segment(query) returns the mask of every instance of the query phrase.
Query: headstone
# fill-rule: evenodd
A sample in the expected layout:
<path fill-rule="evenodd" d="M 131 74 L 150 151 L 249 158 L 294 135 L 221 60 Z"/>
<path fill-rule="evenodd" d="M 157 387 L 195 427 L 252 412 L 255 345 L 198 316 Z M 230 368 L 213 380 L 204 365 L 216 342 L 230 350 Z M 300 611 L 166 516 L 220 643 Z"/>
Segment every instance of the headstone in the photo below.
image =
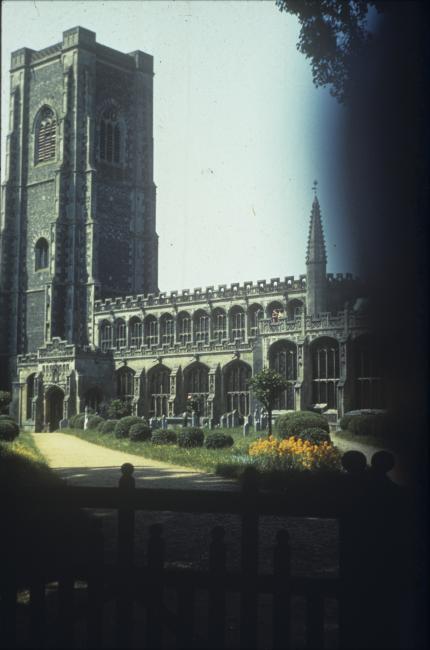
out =
<path fill-rule="evenodd" d="M 199 425 L 199 419 L 197 413 L 194 411 L 192 411 L 191 420 L 191 426 L 194 427 L 198 427 Z"/>
<path fill-rule="evenodd" d="M 187 412 L 184 412 L 183 414 L 183 418 L 182 425 L 183 427 L 187 427 L 188 423 L 188 416 Z"/>
<path fill-rule="evenodd" d="M 249 435 L 249 428 L 250 426 L 248 422 L 245 422 L 243 425 L 243 436 L 245 437 Z"/>
<path fill-rule="evenodd" d="M 213 418 L 208 418 L 208 426 L 209 430 L 213 430 L 214 428 L 214 422 Z"/>
<path fill-rule="evenodd" d="M 255 422 L 255 430 L 256 432 L 261 430 L 261 424 L 260 419 L 256 419 Z"/>
<path fill-rule="evenodd" d="M 157 419 L 154 417 L 152 417 L 151 419 L 150 417 L 149 424 L 152 431 L 156 430 L 157 426 Z"/>
<path fill-rule="evenodd" d="M 84 430 L 87 430 L 88 426 L 88 422 L 89 418 L 88 413 L 88 408 L 86 405 L 84 412 L 85 412 L 84 423 Z"/>
<path fill-rule="evenodd" d="M 163 415 L 161 419 L 161 428 L 164 430 L 166 430 L 168 426 L 167 418 L 166 415 Z"/>
<path fill-rule="evenodd" d="M 67 428 L 68 426 L 68 419 L 61 419 L 59 423 L 59 428 L 62 429 Z"/>
<path fill-rule="evenodd" d="M 253 422 L 253 418 L 251 414 L 248 414 L 245 419 L 245 423 L 246 423 L 251 426 L 252 426 Z"/>
<path fill-rule="evenodd" d="M 232 413 L 232 427 L 238 427 L 239 425 L 239 412 L 236 410 L 235 409 Z"/>
<path fill-rule="evenodd" d="M 223 428 L 227 428 L 228 426 L 228 419 L 227 414 L 225 414 L 221 416 L 220 421 L 220 427 Z"/>

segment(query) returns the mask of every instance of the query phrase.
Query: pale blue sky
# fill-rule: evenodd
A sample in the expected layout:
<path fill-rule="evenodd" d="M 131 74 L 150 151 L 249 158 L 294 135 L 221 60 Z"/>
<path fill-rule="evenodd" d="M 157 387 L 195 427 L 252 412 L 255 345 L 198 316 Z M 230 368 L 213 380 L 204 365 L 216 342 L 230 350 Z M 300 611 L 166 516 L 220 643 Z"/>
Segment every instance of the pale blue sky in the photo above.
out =
<path fill-rule="evenodd" d="M 312 183 L 317 177 L 328 251 L 328 272 L 354 271 L 355 264 L 351 254 L 353 235 L 343 229 L 342 170 L 336 158 L 335 140 L 344 111 L 325 89 L 314 89 L 308 61 L 296 49 L 298 22 L 286 13 L 281 14 L 272 1 L 137 2 L 6 0 L 2 6 L 2 150 L 7 124 L 10 52 L 25 46 L 38 50 L 60 41 L 63 31 L 78 24 L 96 32 L 98 42 L 127 53 L 139 49 L 154 55 L 154 116 L 155 182 L 157 186 L 157 229 L 160 237 L 159 284 L 162 291 L 304 273 L 308 223 L 313 194 Z"/>

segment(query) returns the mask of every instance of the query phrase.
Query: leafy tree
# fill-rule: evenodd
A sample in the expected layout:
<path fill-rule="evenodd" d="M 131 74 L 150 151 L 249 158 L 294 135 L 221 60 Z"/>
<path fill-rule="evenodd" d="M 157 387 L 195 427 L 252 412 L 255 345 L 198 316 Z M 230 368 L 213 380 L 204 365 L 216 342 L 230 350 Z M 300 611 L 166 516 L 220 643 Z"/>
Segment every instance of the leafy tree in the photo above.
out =
<path fill-rule="evenodd" d="M 296 15 L 301 25 L 297 49 L 311 60 L 311 65 L 314 83 L 317 87 L 331 85 L 330 92 L 340 102 L 344 102 L 348 92 L 348 83 L 352 66 L 356 58 L 363 50 L 371 36 L 367 28 L 367 17 L 370 6 L 376 8 L 378 12 L 385 8 L 385 4 L 377 0 L 276 0 L 276 4 L 280 10 Z"/>
<path fill-rule="evenodd" d="M 109 404 L 106 410 L 107 416 L 110 419 L 120 419 L 127 416 L 131 415 L 131 405 L 129 402 L 118 399 L 113 399 Z"/>
<path fill-rule="evenodd" d="M 5 413 L 5 415 L 8 411 L 8 408 L 7 408 L 11 400 L 11 393 L 7 391 L 0 391 L 0 413 Z"/>
<path fill-rule="evenodd" d="M 253 391 L 256 398 L 263 406 L 266 410 L 268 415 L 268 435 L 272 436 L 272 413 L 275 402 L 281 392 L 287 388 L 287 380 L 274 370 L 266 368 L 262 370 L 251 378 L 249 381 L 249 386 Z"/>

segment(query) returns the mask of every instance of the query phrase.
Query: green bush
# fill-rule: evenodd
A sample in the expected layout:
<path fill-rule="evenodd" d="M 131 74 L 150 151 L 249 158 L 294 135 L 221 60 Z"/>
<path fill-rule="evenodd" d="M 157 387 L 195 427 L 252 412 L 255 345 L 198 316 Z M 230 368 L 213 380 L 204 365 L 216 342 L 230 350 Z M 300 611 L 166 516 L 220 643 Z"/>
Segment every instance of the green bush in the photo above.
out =
<path fill-rule="evenodd" d="M 280 438 L 284 439 L 293 436 L 299 436 L 301 431 L 311 428 L 319 428 L 329 433 L 329 424 L 326 418 L 320 414 L 307 411 L 298 411 L 296 412 L 288 413 L 280 416 L 277 420 L 276 424 L 276 428 Z"/>
<path fill-rule="evenodd" d="M 226 434 L 220 433 L 212 433 L 207 435 L 206 440 L 205 438 L 204 446 L 209 449 L 214 449 L 225 448 L 233 446 L 234 440 L 232 436 Z"/>
<path fill-rule="evenodd" d="M 351 415 L 348 426 L 348 430 L 355 435 L 359 435 L 366 436 L 371 435 L 377 437 L 383 436 L 385 434 L 388 427 L 388 419 L 386 414 L 365 414 L 352 416 Z"/>
<path fill-rule="evenodd" d="M 314 444 L 320 444 L 324 442 L 331 442 L 331 439 L 329 433 L 323 429 L 319 427 L 310 427 L 306 429 L 303 429 L 297 437 L 303 440 L 305 440 Z"/>
<path fill-rule="evenodd" d="M 120 419 L 117 423 L 114 430 L 115 436 L 118 438 L 125 438 L 129 436 L 129 430 L 134 424 L 141 423 L 142 419 L 136 416 L 127 416 Z"/>
<path fill-rule="evenodd" d="M 136 442 L 148 440 L 151 438 L 151 429 L 145 420 L 141 420 L 140 422 L 132 425 L 129 430 L 129 436 L 130 440 Z"/>
<path fill-rule="evenodd" d="M 158 445 L 177 444 L 177 435 L 174 430 L 170 430 L 157 429 L 152 433 L 151 440 L 152 445 Z"/>
<path fill-rule="evenodd" d="M 198 428 L 193 428 L 184 428 L 177 436 L 177 442 L 179 447 L 184 448 L 199 447 L 203 446 L 204 438 L 204 433 L 202 429 Z"/>
<path fill-rule="evenodd" d="M 74 419 L 74 422 L 73 427 L 76 428 L 83 429 L 84 427 L 85 418 L 85 414 L 81 413 L 77 415 L 76 415 Z"/>
<path fill-rule="evenodd" d="M 101 416 L 95 415 L 90 415 L 88 419 L 88 428 L 94 430 L 98 429 L 99 425 L 104 422 L 104 420 Z"/>
<path fill-rule="evenodd" d="M 2 419 L 0 422 L 0 440 L 13 441 L 19 434 L 19 427 L 15 421 L 6 419 Z"/>
<path fill-rule="evenodd" d="M 0 415 L 0 421 L 6 420 L 4 421 L 10 421 L 15 422 L 14 418 L 13 417 L 9 415 L 3 414 L 4 415 Z"/>
<path fill-rule="evenodd" d="M 354 416 L 353 415 L 345 414 L 340 420 L 339 425 L 340 423 L 340 428 L 343 430 L 348 430 L 349 428 L 350 421 L 352 420 Z"/>
<path fill-rule="evenodd" d="M 99 425 L 98 429 L 102 434 L 106 434 L 113 433 L 117 424 L 119 420 L 113 419 L 111 420 L 104 421 Z"/>

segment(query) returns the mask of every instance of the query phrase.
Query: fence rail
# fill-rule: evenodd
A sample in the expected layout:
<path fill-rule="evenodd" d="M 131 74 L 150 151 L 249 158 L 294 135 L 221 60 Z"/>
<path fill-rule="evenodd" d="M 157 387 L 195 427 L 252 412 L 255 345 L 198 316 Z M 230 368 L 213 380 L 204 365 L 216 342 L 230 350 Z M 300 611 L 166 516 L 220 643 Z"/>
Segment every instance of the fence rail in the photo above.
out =
<path fill-rule="evenodd" d="M 365 470 L 362 454 L 348 451 L 343 460 L 347 473 L 339 477 L 326 491 L 316 490 L 274 494 L 260 490 L 255 473 L 251 470 L 246 474 L 241 491 L 223 492 L 135 488 L 132 465 L 124 464 L 118 488 L 60 487 L 54 490 L 34 490 L 25 497 L 39 503 L 60 505 L 64 508 L 97 508 L 117 510 L 118 516 L 117 563 L 109 565 L 103 561 L 104 541 L 97 526 L 89 537 L 86 560 L 80 565 L 26 567 L 17 563 L 5 567 L 1 601 L 4 647 L 17 647 L 17 587 L 28 589 L 30 595 L 28 623 L 31 647 L 44 648 L 47 636 L 56 638 L 56 647 L 75 647 L 73 636 L 76 619 L 83 616 L 86 620 L 86 645 L 91 648 L 106 647 L 105 605 L 112 600 L 116 601 L 115 647 L 137 647 L 134 634 L 136 626 L 144 629 L 144 648 L 172 647 L 166 641 L 167 630 L 178 648 L 228 648 L 227 620 L 229 613 L 228 596 L 235 593 L 239 598 L 239 639 L 234 647 L 247 648 L 267 647 L 267 638 L 259 640 L 259 599 L 264 594 L 271 596 L 270 610 L 264 615 L 270 618 L 270 643 L 273 648 L 294 648 L 292 601 L 298 597 L 305 599 L 306 648 L 324 648 L 326 633 L 325 603 L 329 597 L 339 603 L 339 647 L 352 648 L 363 635 L 358 633 L 358 624 L 366 628 L 363 618 L 371 606 L 362 604 L 363 590 L 369 587 L 369 568 L 360 556 L 370 539 L 375 562 L 380 562 L 382 547 L 389 562 L 384 533 L 390 530 L 394 511 L 402 506 L 403 491 L 385 477 L 393 463 L 386 451 L 375 454 L 372 470 Z M 225 527 L 215 526 L 210 534 L 208 570 L 193 569 L 181 570 L 165 566 L 165 543 L 163 527 L 155 523 L 148 530 L 145 567 L 135 564 L 135 514 L 137 510 L 180 512 L 237 514 L 241 520 L 241 562 L 239 570 L 228 571 L 226 563 Z M 267 516 L 334 518 L 339 521 L 340 575 L 332 578 L 297 577 L 291 574 L 291 550 L 288 529 L 278 529 L 272 555 L 272 574 L 259 573 L 259 518 Z M 57 610 L 52 630 L 47 623 L 46 584 L 57 582 Z M 76 583 L 79 579 L 86 585 L 87 604 L 84 611 L 76 609 Z M 204 631 L 195 613 L 202 591 L 207 608 L 207 625 Z M 372 597 L 379 598 L 393 587 L 382 570 L 384 577 Z M 133 620 L 133 604 L 142 605 L 144 612 L 143 619 Z M 176 609 L 165 601 L 168 590 L 176 592 Z"/>

